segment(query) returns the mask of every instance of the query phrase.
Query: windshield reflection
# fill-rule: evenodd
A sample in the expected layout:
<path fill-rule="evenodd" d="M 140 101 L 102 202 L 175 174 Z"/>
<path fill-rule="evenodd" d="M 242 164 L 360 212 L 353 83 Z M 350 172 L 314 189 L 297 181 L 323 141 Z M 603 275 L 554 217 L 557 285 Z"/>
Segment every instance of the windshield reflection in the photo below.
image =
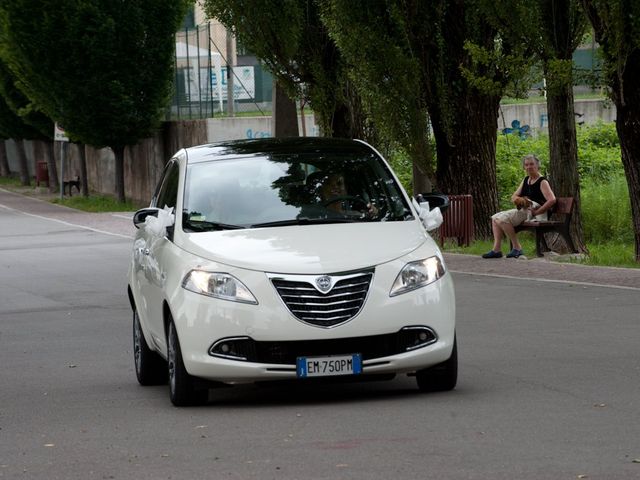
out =
<path fill-rule="evenodd" d="M 183 216 L 183 229 L 195 232 L 226 229 L 282 226 L 299 224 L 403 221 L 413 218 L 399 187 L 382 161 L 372 154 L 360 157 L 333 155 L 308 154 L 304 155 L 269 155 L 217 160 L 189 165 L 187 172 Z"/>

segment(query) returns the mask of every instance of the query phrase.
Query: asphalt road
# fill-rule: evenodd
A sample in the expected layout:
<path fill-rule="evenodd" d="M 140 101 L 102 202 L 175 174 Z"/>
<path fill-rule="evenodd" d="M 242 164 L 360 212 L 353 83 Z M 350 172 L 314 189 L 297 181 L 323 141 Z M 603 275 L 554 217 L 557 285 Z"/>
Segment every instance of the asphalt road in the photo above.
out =
<path fill-rule="evenodd" d="M 126 235 L 114 234 L 91 225 L 92 231 L 71 223 L 20 212 L 20 205 L 8 206 L 0 200 L 0 478 L 23 479 L 508 479 L 640 479 L 640 418 L 639 289 L 468 274 L 456 271 L 460 373 L 458 389 L 447 393 L 419 394 L 412 378 L 402 377 L 389 382 L 346 385 L 243 387 L 213 390 L 207 406 L 180 409 L 170 406 L 167 387 L 140 387 L 135 380 L 131 348 L 131 314 L 125 293 L 126 271 L 131 240 Z"/>

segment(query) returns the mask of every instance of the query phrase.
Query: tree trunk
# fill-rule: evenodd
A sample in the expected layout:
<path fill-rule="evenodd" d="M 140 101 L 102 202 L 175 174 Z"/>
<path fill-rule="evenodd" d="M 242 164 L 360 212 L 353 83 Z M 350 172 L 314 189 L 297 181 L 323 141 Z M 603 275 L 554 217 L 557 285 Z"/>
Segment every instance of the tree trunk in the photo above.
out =
<path fill-rule="evenodd" d="M 5 140 L 0 139 L 0 176 L 5 177 L 10 177 L 11 175 L 10 166 L 9 166 Z"/>
<path fill-rule="evenodd" d="M 617 77 L 612 85 L 617 112 L 616 127 L 621 147 L 622 159 L 629 191 L 635 242 L 634 260 L 640 263 L 640 135 L 640 84 L 638 80 L 640 76 L 640 50 L 636 49 L 627 60 L 625 68 L 621 73 L 623 78 Z"/>
<path fill-rule="evenodd" d="M 87 171 L 86 156 L 86 144 L 76 144 L 79 155 L 80 162 L 81 178 L 81 186 L 82 194 L 85 198 L 89 196 L 88 181 Z"/>
<path fill-rule="evenodd" d="M 59 186 L 59 181 L 55 159 L 54 146 L 55 142 L 52 140 L 47 140 L 46 150 L 47 156 L 47 164 L 49 180 L 49 191 L 53 192 L 58 190 Z"/>
<path fill-rule="evenodd" d="M 349 81 L 342 80 L 339 84 L 343 89 L 339 92 L 335 92 L 332 98 L 332 108 L 330 112 L 316 112 L 320 115 L 326 113 L 328 118 L 320 118 L 320 125 L 326 125 L 322 132 L 323 136 L 338 138 L 361 139 L 371 142 L 375 142 L 376 133 L 375 128 L 370 125 L 367 129 L 366 116 L 363 112 L 362 102 L 356 90 Z"/>
<path fill-rule="evenodd" d="M 412 185 L 414 195 L 421 193 L 430 193 L 441 188 L 434 188 L 434 183 L 436 180 L 433 155 L 433 150 L 430 142 L 429 133 L 429 127 L 427 109 L 416 109 L 414 114 L 415 116 L 411 122 L 409 127 L 411 131 L 408 139 L 410 143 L 402 145 L 407 151 L 412 161 Z"/>
<path fill-rule="evenodd" d="M 274 77 L 273 86 L 273 129 L 272 133 L 274 137 L 295 137 L 299 136 L 296 105 L 294 100 L 290 99 L 287 94 Z"/>
<path fill-rule="evenodd" d="M 24 186 L 30 186 L 30 178 L 28 168 L 28 162 L 25 149 L 24 139 L 20 140 L 16 140 L 16 144 L 18 156 L 19 166 L 19 173 L 21 184 Z"/>
<path fill-rule="evenodd" d="M 115 159 L 115 183 L 116 195 L 118 202 L 125 203 L 124 178 L 124 153 L 125 147 L 121 146 L 119 147 L 111 147 L 114 153 Z"/>
<path fill-rule="evenodd" d="M 584 242 L 584 236 L 582 227 L 579 177 L 577 166 L 578 162 L 573 93 L 571 82 L 549 90 L 547 96 L 547 104 L 549 123 L 549 141 L 550 151 L 549 182 L 556 197 L 574 196 L 575 206 L 570 231 L 573 242 L 578 251 L 586 253 L 587 249 Z M 561 247 L 566 247 L 563 240 L 558 236 L 554 239 L 548 239 L 549 244 L 553 250 L 557 250 Z"/>
<path fill-rule="evenodd" d="M 455 127 L 448 136 L 443 126 L 436 108 L 430 109 L 436 143 L 437 157 L 437 188 L 446 194 L 471 194 L 473 199 L 474 230 L 476 238 L 491 238 L 491 223 L 490 218 L 498 209 L 496 174 L 496 148 L 498 120 L 499 97 L 482 94 L 470 91 L 465 95 L 457 97 L 451 110 L 455 116 Z"/>

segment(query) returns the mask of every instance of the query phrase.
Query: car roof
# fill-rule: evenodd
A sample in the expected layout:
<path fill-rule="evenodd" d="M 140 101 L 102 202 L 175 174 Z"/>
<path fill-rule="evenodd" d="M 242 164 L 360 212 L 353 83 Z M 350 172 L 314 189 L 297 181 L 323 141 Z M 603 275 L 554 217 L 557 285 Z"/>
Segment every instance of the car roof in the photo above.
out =
<path fill-rule="evenodd" d="M 228 141 L 197 146 L 185 149 L 189 163 L 196 163 L 220 159 L 228 159 L 233 157 L 260 156 L 264 155 L 313 154 L 336 154 L 369 155 L 376 152 L 367 144 L 358 140 L 341 139 L 320 137 L 288 137 L 286 138 L 272 138 L 241 140 Z"/>

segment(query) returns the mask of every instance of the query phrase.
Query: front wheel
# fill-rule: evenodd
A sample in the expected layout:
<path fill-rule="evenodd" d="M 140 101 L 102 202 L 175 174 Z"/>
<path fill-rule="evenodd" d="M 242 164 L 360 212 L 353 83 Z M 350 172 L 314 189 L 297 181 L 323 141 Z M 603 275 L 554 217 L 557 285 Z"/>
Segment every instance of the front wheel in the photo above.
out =
<path fill-rule="evenodd" d="M 181 349 L 176 329 L 173 321 L 169 322 L 168 341 L 168 371 L 171 403 L 175 406 L 182 406 L 195 405 L 205 403 L 208 398 L 208 390 L 198 378 L 194 377 L 187 372 L 184 365 Z"/>
<path fill-rule="evenodd" d="M 136 376 L 139 383 L 144 386 L 165 384 L 167 381 L 167 367 L 165 362 L 160 355 L 150 349 L 147 343 L 142 330 L 138 313 L 135 309 L 133 312 L 133 342 L 134 360 Z"/>
<path fill-rule="evenodd" d="M 454 343 L 452 353 L 448 360 L 429 368 L 421 370 L 416 373 L 416 377 L 418 388 L 422 391 L 427 392 L 448 391 L 454 389 L 457 383 L 458 366 L 457 347 L 457 341 L 454 337 Z"/>

